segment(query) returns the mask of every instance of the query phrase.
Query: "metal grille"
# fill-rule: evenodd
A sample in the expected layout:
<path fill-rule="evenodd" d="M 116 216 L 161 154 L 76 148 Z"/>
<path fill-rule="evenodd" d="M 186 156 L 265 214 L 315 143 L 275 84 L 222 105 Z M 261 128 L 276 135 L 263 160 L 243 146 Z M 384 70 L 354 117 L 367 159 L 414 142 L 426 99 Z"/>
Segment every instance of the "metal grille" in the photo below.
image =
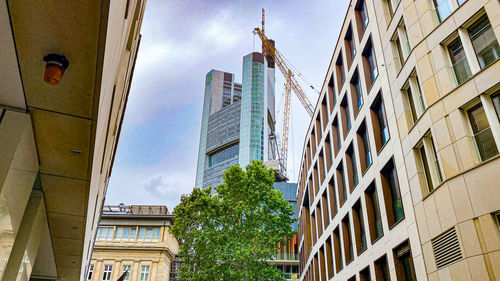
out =
<path fill-rule="evenodd" d="M 438 269 L 442 268 L 458 260 L 462 259 L 462 254 L 455 228 L 452 228 L 438 237 L 431 241 L 435 257 L 436 263 Z"/>

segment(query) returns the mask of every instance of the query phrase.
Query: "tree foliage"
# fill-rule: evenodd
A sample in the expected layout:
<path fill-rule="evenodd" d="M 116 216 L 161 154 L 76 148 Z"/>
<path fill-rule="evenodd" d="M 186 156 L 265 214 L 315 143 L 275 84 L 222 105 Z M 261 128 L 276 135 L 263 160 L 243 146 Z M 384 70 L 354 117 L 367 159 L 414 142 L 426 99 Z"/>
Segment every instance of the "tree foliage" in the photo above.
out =
<path fill-rule="evenodd" d="M 245 270 L 248 274 L 248 280 L 283 280 L 281 273 L 271 264 L 264 262 L 272 259 L 277 244 L 283 240 L 284 236 L 291 233 L 291 225 L 296 219 L 291 217 L 294 212 L 294 207 L 287 202 L 280 191 L 273 188 L 274 174 L 272 170 L 266 168 L 261 162 L 255 161 L 246 167 L 246 171 L 237 166 L 230 167 L 223 175 L 224 183 L 214 188 L 200 189 L 195 187 L 191 194 L 183 195 L 180 204 L 174 209 L 176 220 L 170 232 L 181 241 L 180 252 L 183 262 L 180 271 L 180 280 L 245 280 Z M 222 265 L 219 261 L 225 261 Z"/>

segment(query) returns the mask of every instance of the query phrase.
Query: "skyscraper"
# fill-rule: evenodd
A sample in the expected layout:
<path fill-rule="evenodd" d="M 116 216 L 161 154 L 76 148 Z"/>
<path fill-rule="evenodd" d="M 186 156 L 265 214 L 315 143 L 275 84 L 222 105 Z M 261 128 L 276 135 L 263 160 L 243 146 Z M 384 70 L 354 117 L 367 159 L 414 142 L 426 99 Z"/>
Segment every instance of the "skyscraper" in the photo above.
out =
<path fill-rule="evenodd" d="M 264 161 L 268 160 L 268 136 L 274 129 L 275 114 L 274 101 L 274 90 L 275 72 L 273 63 L 269 64 L 262 53 L 254 52 L 243 57 L 242 84 L 235 83 L 234 74 L 213 70 L 209 71 L 206 76 L 198 161 L 196 181 L 196 187 L 204 187 L 215 186 L 222 183 L 222 173 L 231 166 L 237 164 L 244 168 L 254 160 Z"/>
<path fill-rule="evenodd" d="M 332 57 L 304 143 L 298 189 L 300 280 L 394 280 L 402 281 L 449 280 L 500 280 L 500 194 L 497 174 L 500 169 L 500 17 L 499 1 L 447 0 L 443 1 L 351 0 Z"/>

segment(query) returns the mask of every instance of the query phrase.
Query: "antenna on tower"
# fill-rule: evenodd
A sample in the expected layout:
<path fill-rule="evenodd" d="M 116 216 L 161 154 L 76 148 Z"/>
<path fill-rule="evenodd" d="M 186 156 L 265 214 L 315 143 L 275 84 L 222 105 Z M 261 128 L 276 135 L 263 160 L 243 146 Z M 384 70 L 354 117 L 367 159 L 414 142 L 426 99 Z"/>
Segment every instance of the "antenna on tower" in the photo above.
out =
<path fill-rule="evenodd" d="M 262 10 L 262 14 L 261 29 L 263 34 L 265 34 L 265 11 L 263 7 Z M 264 45 L 264 41 L 262 44 L 262 51 L 263 53 L 265 48 Z"/>

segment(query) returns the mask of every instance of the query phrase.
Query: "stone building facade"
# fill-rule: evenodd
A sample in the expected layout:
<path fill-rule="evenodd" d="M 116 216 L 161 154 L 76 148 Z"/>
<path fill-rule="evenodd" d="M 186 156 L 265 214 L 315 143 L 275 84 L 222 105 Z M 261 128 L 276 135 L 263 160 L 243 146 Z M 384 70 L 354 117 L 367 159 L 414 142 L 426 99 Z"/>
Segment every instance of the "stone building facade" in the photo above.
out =
<path fill-rule="evenodd" d="M 495 280 L 500 278 L 500 233 L 499 229 L 500 189 L 496 174 L 500 169 L 500 61 L 500 46 L 500 3 L 494 0 L 353 0 L 348 9 L 307 135 L 303 151 L 298 191 L 299 219 L 299 244 L 301 280 Z"/>
<path fill-rule="evenodd" d="M 176 280 L 176 271 L 179 267 L 177 256 L 179 245 L 177 239 L 168 232 L 174 221 L 174 216 L 168 212 L 166 206 L 125 205 L 111 206 L 104 206 L 102 218 L 99 224 L 91 262 L 85 280 L 106 281 L 111 280 L 115 281 L 126 271 L 128 272 L 124 280 L 131 281 L 161 281 Z M 170 272 L 172 267 L 175 272 Z"/>

